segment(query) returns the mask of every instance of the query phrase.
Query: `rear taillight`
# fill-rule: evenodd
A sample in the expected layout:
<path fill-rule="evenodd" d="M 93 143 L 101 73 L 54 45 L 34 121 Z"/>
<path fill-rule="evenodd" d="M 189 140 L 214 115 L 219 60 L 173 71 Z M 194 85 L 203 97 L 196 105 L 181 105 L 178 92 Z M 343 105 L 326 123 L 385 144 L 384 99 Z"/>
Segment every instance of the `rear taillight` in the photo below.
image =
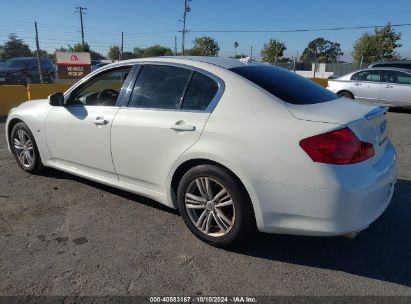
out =
<path fill-rule="evenodd" d="M 318 135 L 306 138 L 300 141 L 300 146 L 310 157 L 315 162 L 343 165 L 357 163 L 368 159 L 374 156 L 374 149 L 372 144 L 362 141 L 348 128 L 341 129 Z"/>

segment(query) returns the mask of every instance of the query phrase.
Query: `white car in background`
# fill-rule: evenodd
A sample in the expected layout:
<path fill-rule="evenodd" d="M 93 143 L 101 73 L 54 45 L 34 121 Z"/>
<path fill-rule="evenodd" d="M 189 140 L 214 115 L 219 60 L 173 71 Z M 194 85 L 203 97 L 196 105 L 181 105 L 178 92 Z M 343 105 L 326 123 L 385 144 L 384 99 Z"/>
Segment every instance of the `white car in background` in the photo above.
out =
<path fill-rule="evenodd" d="M 20 168 L 31 173 L 38 173 L 45 167 L 51 167 L 151 198 L 171 208 L 178 208 L 189 229 L 200 239 L 217 246 L 228 246 L 246 238 L 256 227 L 262 232 L 322 236 L 354 235 L 378 218 L 387 207 L 393 194 L 396 177 L 396 152 L 387 135 L 386 108 L 362 104 L 344 99 L 309 80 L 283 69 L 253 62 L 211 57 L 160 57 L 124 61 L 108 65 L 90 74 L 63 94 L 57 93 L 44 100 L 26 102 L 10 111 L 6 125 L 8 145 Z"/>
<path fill-rule="evenodd" d="M 411 107 L 411 70 L 401 68 L 385 67 L 378 67 L 357 71 L 338 78 L 329 79 L 327 88 L 339 96 L 354 99 L 356 100 L 398 107 Z"/>

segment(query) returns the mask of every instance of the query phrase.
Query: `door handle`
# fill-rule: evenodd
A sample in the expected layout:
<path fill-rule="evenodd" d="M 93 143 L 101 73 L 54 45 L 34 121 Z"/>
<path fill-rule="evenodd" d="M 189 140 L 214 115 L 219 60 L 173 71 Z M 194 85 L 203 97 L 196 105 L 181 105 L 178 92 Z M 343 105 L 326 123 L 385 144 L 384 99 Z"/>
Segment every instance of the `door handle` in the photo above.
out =
<path fill-rule="evenodd" d="M 182 124 L 182 125 L 177 124 L 170 127 L 170 129 L 178 132 L 191 131 L 195 131 L 195 126 L 191 125 L 186 125 Z"/>
<path fill-rule="evenodd" d="M 386 85 L 386 88 L 393 88 L 393 85 Z"/>
<path fill-rule="evenodd" d="M 356 82 L 358 83 L 353 84 L 356 86 L 361 86 L 363 84 Z"/>
<path fill-rule="evenodd" d="M 92 121 L 93 124 L 98 125 L 106 125 L 110 122 L 102 117 L 97 117 L 96 120 Z"/>

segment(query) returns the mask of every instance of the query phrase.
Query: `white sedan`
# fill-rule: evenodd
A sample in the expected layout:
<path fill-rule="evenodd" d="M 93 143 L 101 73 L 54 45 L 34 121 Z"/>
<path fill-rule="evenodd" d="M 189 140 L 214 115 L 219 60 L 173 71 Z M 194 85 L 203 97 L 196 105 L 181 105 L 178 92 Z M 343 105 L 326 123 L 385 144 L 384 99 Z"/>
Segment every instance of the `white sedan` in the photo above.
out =
<path fill-rule="evenodd" d="M 151 198 L 171 208 L 178 208 L 189 229 L 200 239 L 217 246 L 228 246 L 244 239 L 256 228 L 262 232 L 322 236 L 353 235 L 366 227 L 381 215 L 391 200 L 396 179 L 396 152 L 387 135 L 386 108 L 361 104 L 342 98 L 310 81 L 286 70 L 245 60 L 201 57 L 160 57 L 119 62 L 104 67 L 86 77 L 63 94 L 57 93 L 44 100 L 26 102 L 10 111 L 6 125 L 8 144 L 20 167 L 29 173 L 38 173 L 45 167 L 51 167 Z"/>
<path fill-rule="evenodd" d="M 327 88 L 341 97 L 345 97 L 361 101 L 393 106 L 400 107 L 411 107 L 411 70 L 401 68 L 387 67 L 378 67 L 357 71 L 338 78 L 329 79 Z"/>

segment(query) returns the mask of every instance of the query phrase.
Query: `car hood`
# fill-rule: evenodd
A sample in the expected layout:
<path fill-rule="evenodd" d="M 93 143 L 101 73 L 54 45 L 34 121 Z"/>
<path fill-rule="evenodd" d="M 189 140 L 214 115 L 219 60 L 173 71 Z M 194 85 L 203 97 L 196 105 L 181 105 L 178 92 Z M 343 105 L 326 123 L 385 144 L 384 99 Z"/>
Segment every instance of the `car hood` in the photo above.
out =
<path fill-rule="evenodd" d="M 22 103 L 17 107 L 20 109 L 28 109 L 33 108 L 42 107 L 49 104 L 48 99 L 38 99 L 36 100 L 32 100 L 26 101 Z"/>
<path fill-rule="evenodd" d="M 0 74 L 10 74 L 23 71 L 25 69 L 23 68 L 10 68 L 0 67 Z"/>
<path fill-rule="evenodd" d="M 342 125 L 352 121 L 364 118 L 364 116 L 377 107 L 374 105 L 361 103 L 344 98 L 340 98 L 335 100 L 315 104 L 303 105 L 287 104 L 287 108 L 292 115 L 297 118 L 303 120 L 328 123 L 340 124 Z"/>

